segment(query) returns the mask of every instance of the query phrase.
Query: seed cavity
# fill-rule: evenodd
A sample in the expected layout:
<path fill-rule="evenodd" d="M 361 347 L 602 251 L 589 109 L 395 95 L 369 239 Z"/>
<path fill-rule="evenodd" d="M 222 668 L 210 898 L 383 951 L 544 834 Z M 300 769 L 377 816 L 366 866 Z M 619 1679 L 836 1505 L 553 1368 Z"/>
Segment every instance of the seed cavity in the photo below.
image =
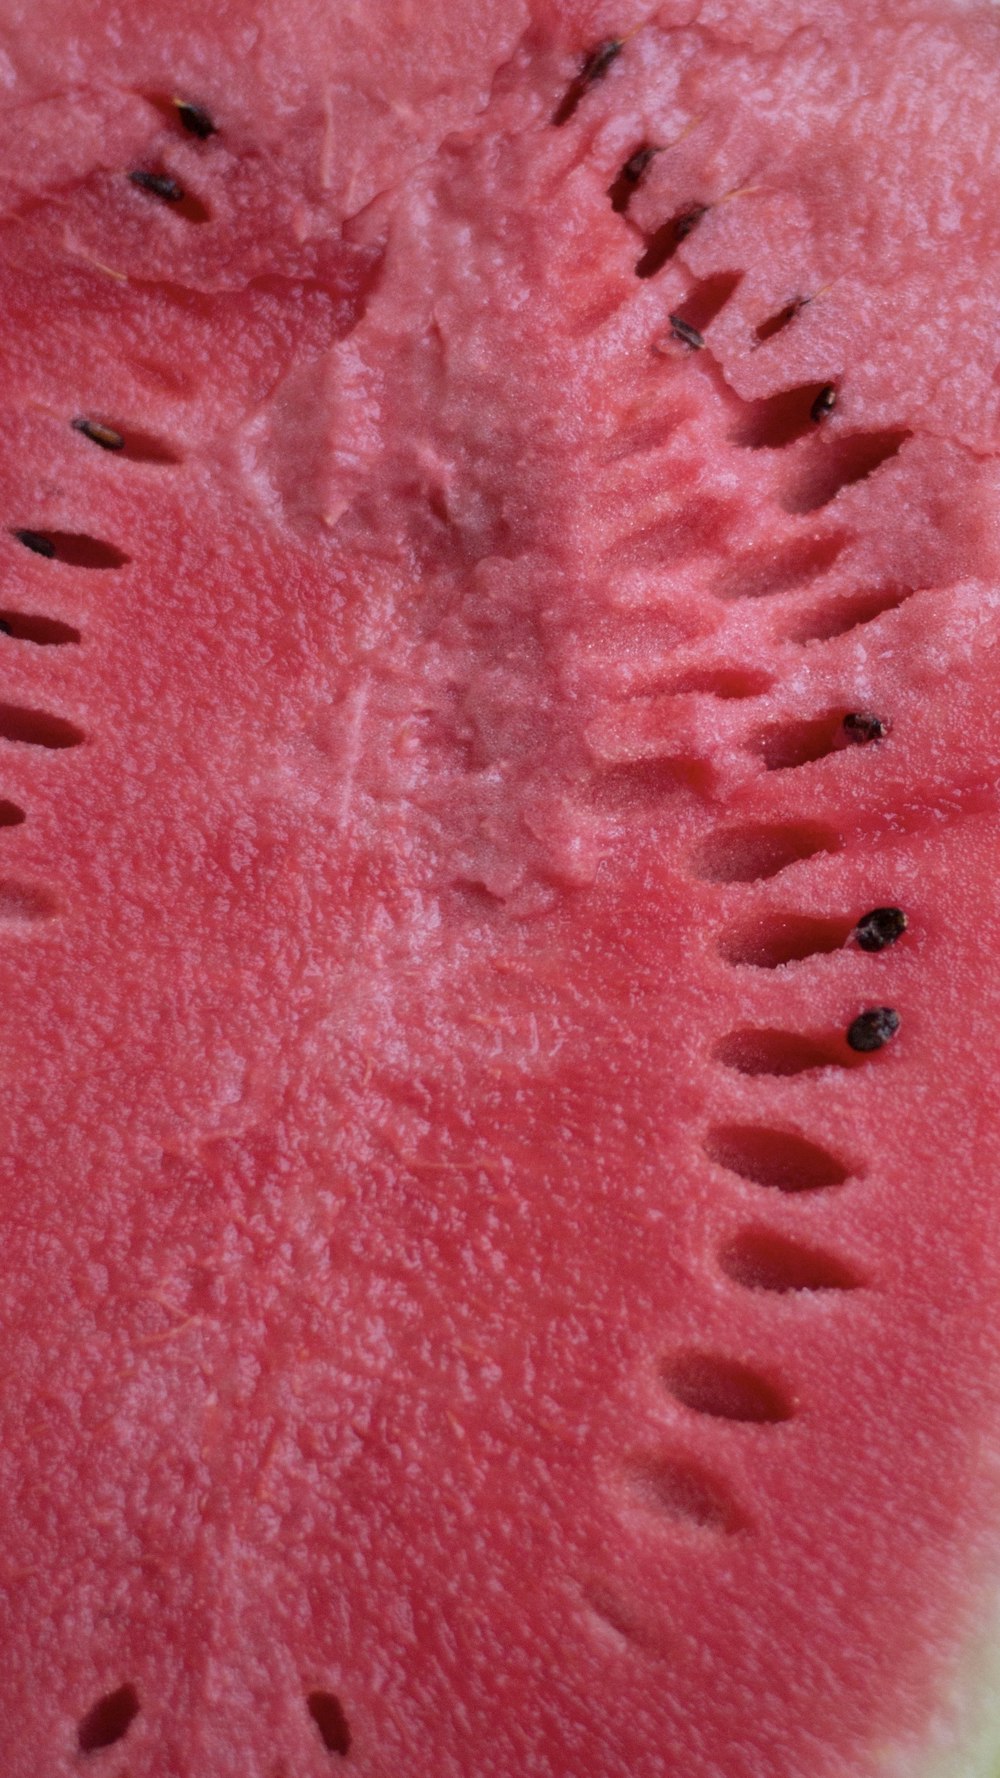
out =
<path fill-rule="evenodd" d="M 669 320 L 672 334 L 675 340 L 694 350 L 701 350 L 704 346 L 704 338 L 701 332 L 676 313 L 670 313 Z"/>
<path fill-rule="evenodd" d="M 804 1291 L 814 1292 L 857 1289 L 864 1282 L 855 1270 L 836 1256 L 818 1249 L 806 1247 L 773 1231 L 761 1229 L 745 1231 L 734 1238 L 720 1253 L 719 1261 L 723 1274 L 745 1289 L 764 1290 L 780 1294 Z"/>
<path fill-rule="evenodd" d="M 118 452 L 124 449 L 125 441 L 123 435 L 111 427 L 85 417 L 76 417 L 71 422 L 72 428 L 106 451 Z"/>
<path fill-rule="evenodd" d="M 742 404 L 742 410 L 730 434 L 731 441 L 740 447 L 753 450 L 779 450 L 809 435 L 817 415 L 817 406 L 824 396 L 825 387 L 810 383 L 780 390 L 770 396 Z"/>
<path fill-rule="evenodd" d="M 897 609 L 911 597 L 915 589 L 908 587 L 884 587 L 838 598 L 792 619 L 786 632 L 789 640 L 801 643 L 832 640 L 875 621 L 881 616 Z"/>
<path fill-rule="evenodd" d="M 834 1068 L 854 1065 L 844 1054 L 841 1041 L 811 1037 L 778 1029 L 762 1028 L 740 1028 L 729 1033 L 718 1041 L 713 1050 L 713 1058 L 723 1066 L 741 1074 L 753 1077 L 792 1077 L 826 1068 Z"/>
<path fill-rule="evenodd" d="M 12 878 L 0 877 L 0 920 L 9 924 L 29 924 L 41 922 L 54 917 L 61 911 L 57 898 L 43 886 Z"/>
<path fill-rule="evenodd" d="M 178 464 L 181 459 L 174 447 L 158 436 L 130 426 L 114 426 L 82 416 L 69 422 L 73 429 L 108 452 L 120 454 L 129 461 L 162 464 Z M 192 202 L 189 196 L 184 202 L 189 206 Z"/>
<path fill-rule="evenodd" d="M 849 1027 L 846 1036 L 849 1047 L 860 1053 L 869 1053 L 879 1050 L 894 1038 L 900 1027 L 900 1015 L 892 1008 L 883 1006 L 867 1009 L 856 1017 Z"/>
<path fill-rule="evenodd" d="M 851 743 L 864 745 L 881 740 L 889 734 L 891 725 L 889 721 L 867 712 L 853 712 L 845 715 L 843 719 L 843 730 Z"/>
<path fill-rule="evenodd" d="M 184 198 L 184 189 L 174 178 L 169 175 L 140 168 L 129 171 L 128 178 L 133 185 L 165 202 L 178 205 Z"/>
<path fill-rule="evenodd" d="M 790 591 L 821 577 L 834 566 L 848 541 L 847 533 L 835 532 L 819 536 L 799 538 L 784 545 L 747 553 L 728 567 L 713 589 L 722 600 L 767 598 Z"/>
<path fill-rule="evenodd" d="M 848 921 L 776 912 L 758 916 L 723 933 L 718 940 L 718 952 L 730 965 L 773 969 L 821 955 L 835 953 L 841 949 L 849 936 L 851 928 Z"/>
<path fill-rule="evenodd" d="M 834 410 L 837 400 L 837 390 L 834 384 L 828 383 L 819 390 L 811 406 L 810 417 L 813 422 L 820 423 Z"/>
<path fill-rule="evenodd" d="M 610 38 L 599 43 L 584 56 L 577 74 L 571 82 L 550 120 L 554 126 L 560 127 L 571 119 L 588 90 L 604 78 L 624 47 L 622 39 Z"/>
<path fill-rule="evenodd" d="M 98 1699 L 78 1725 L 78 1745 L 81 1753 L 89 1754 L 116 1743 L 124 1738 L 140 1709 L 138 1696 L 134 1685 L 126 1684 Z"/>
<path fill-rule="evenodd" d="M 910 431 L 898 430 L 892 432 L 834 435 L 814 440 L 815 448 L 802 463 L 801 469 L 781 496 L 781 503 L 786 511 L 801 515 L 817 511 L 831 503 L 841 491 L 867 479 L 898 453 L 911 436 Z"/>
<path fill-rule="evenodd" d="M 49 560 L 54 559 L 69 565 L 96 570 L 121 569 L 129 560 L 128 556 L 114 545 L 85 534 L 54 531 L 46 535 L 32 531 L 15 530 L 12 534 L 23 544 L 37 554 Z"/>
<path fill-rule="evenodd" d="M 351 1734 L 345 1711 L 340 1700 L 334 1693 L 324 1690 L 313 1690 L 308 1695 L 306 1702 L 309 1713 L 315 1723 L 324 1746 L 330 1752 L 346 1758 L 351 1746 Z"/>
<path fill-rule="evenodd" d="M 895 906 L 886 906 L 872 909 L 858 921 L 854 934 L 856 942 L 862 950 L 870 953 L 879 952 L 896 943 L 907 929 L 907 916 L 903 909 Z"/>
<path fill-rule="evenodd" d="M 207 111 L 178 97 L 174 97 L 172 101 L 179 121 L 185 130 L 200 140 L 206 140 L 217 133 L 217 127 Z"/>
<path fill-rule="evenodd" d="M 762 1424 L 776 1424 L 790 1419 L 794 1413 L 793 1405 L 782 1389 L 747 1366 L 723 1357 L 701 1353 L 689 1353 L 678 1358 L 664 1368 L 663 1380 L 668 1390 L 682 1405 L 699 1414 L 739 1422 Z"/>
<path fill-rule="evenodd" d="M 678 247 L 690 234 L 708 210 L 708 205 L 701 204 L 687 207 L 669 220 L 647 238 L 646 247 L 635 267 L 635 273 L 641 279 L 648 279 L 660 271 L 673 257 Z"/>
<path fill-rule="evenodd" d="M 707 1131 L 703 1146 L 709 1160 L 753 1184 L 787 1193 L 820 1190 L 843 1185 L 849 1176 L 849 1168 L 827 1151 L 792 1132 L 753 1125 L 718 1125 Z"/>
<path fill-rule="evenodd" d="M 816 763 L 832 754 L 843 751 L 847 745 L 862 745 L 877 742 L 889 734 L 891 726 L 889 720 L 866 712 L 845 714 L 836 710 L 806 721 L 774 724 L 761 729 L 751 740 L 751 750 L 761 755 L 766 771 L 795 769 L 807 764 Z"/>
<path fill-rule="evenodd" d="M 802 823 L 785 825 L 719 828 L 707 835 L 696 850 L 692 861 L 695 874 L 705 881 L 721 883 L 747 883 L 769 879 L 795 864 L 825 853 L 832 853 L 839 849 L 839 836 L 832 830 L 824 826 Z"/>
<path fill-rule="evenodd" d="M 81 643 L 81 632 L 76 628 L 59 620 L 34 613 L 23 613 L 7 610 L 0 617 L 0 633 L 41 646 L 58 646 Z"/>
<path fill-rule="evenodd" d="M 643 1624 L 640 1612 L 633 1603 L 605 1585 L 598 1583 L 585 1586 L 582 1590 L 586 1604 L 603 1628 L 627 1643 L 633 1643 L 654 1653 L 658 1651 L 658 1641 Z"/>
<path fill-rule="evenodd" d="M 57 750 L 83 745 L 86 739 L 84 732 L 75 724 L 66 719 L 46 711 L 3 703 L 0 707 L 0 740 Z"/>
<path fill-rule="evenodd" d="M 724 1483 L 685 1454 L 650 1456 L 634 1464 L 632 1480 L 637 1496 L 650 1507 L 678 1525 L 687 1524 L 708 1531 L 734 1534 L 746 1528 L 745 1516 Z"/>
<path fill-rule="evenodd" d="M 771 688 L 773 681 L 770 676 L 758 670 L 724 666 L 692 667 L 671 682 L 667 689 L 670 695 L 699 694 L 726 700 L 752 699 L 763 695 Z"/>
<path fill-rule="evenodd" d="M 770 725 L 759 731 L 753 742 L 753 752 L 759 752 L 767 771 L 795 769 L 807 764 L 816 763 L 842 748 L 842 716 L 835 710 L 817 718 L 805 721 Z"/>

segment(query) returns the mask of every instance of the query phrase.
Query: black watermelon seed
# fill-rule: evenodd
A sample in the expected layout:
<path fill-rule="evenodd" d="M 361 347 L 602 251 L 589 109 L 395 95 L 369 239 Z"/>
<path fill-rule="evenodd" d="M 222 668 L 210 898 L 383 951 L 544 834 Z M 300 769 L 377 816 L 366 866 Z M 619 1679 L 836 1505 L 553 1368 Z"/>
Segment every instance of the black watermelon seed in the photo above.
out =
<path fill-rule="evenodd" d="M 867 712 L 852 712 L 844 716 L 843 728 L 848 738 L 856 744 L 866 744 L 883 739 L 889 732 L 891 726 L 888 720 Z"/>
<path fill-rule="evenodd" d="M 689 210 L 678 217 L 674 224 L 675 237 L 678 242 L 683 241 L 692 231 L 707 212 L 708 206 L 703 204 L 694 206 Z"/>
<path fill-rule="evenodd" d="M 778 312 L 761 323 L 756 329 L 756 337 L 759 342 L 763 343 L 785 329 L 798 315 L 811 300 L 810 296 L 800 295 L 794 298 Z"/>
<path fill-rule="evenodd" d="M 623 40 L 612 37 L 601 42 L 584 57 L 577 79 L 584 90 L 604 77 L 623 49 Z"/>
<path fill-rule="evenodd" d="M 638 185 L 645 171 L 657 152 L 656 148 L 651 145 L 644 145 L 634 152 L 622 167 L 620 177 L 629 185 L 633 187 Z"/>
<path fill-rule="evenodd" d="M 48 559 L 54 559 L 56 552 L 55 546 L 51 539 L 44 535 L 29 529 L 14 528 L 12 535 L 26 547 L 39 555 Z"/>
<path fill-rule="evenodd" d="M 633 153 L 623 165 L 608 191 L 613 211 L 619 214 L 624 213 L 634 192 L 640 183 L 645 171 L 658 151 L 653 145 L 644 145 Z"/>
<path fill-rule="evenodd" d="M 907 917 L 902 908 L 891 906 L 872 909 L 858 921 L 854 935 L 860 948 L 867 952 L 878 952 L 895 943 L 907 929 Z"/>
<path fill-rule="evenodd" d="M 568 87 L 551 120 L 554 126 L 562 126 L 572 117 L 585 93 L 604 77 L 623 49 L 622 39 L 613 38 L 604 40 L 584 56 L 578 73 Z"/>
<path fill-rule="evenodd" d="M 676 314 L 670 314 L 669 319 L 672 333 L 678 341 L 695 350 L 701 349 L 704 345 L 704 337 L 700 332 Z"/>
<path fill-rule="evenodd" d="M 11 636 L 13 635 L 13 629 L 11 625 L 7 620 L 0 618 L 0 634 Z"/>
<path fill-rule="evenodd" d="M 123 436 L 114 429 L 84 417 L 79 417 L 72 420 L 71 424 L 74 429 L 103 449 L 114 452 L 123 450 L 125 442 Z"/>
<path fill-rule="evenodd" d="M 832 412 L 836 404 L 837 396 L 836 386 L 831 383 L 824 386 L 815 397 L 810 410 L 810 416 L 813 422 L 819 423 Z"/>
<path fill-rule="evenodd" d="M 180 184 L 169 175 L 152 172 L 144 169 L 134 169 L 129 172 L 128 177 L 133 184 L 166 202 L 176 203 L 183 202 L 184 192 Z"/>
<path fill-rule="evenodd" d="M 175 97 L 173 101 L 180 122 L 184 129 L 201 140 L 206 140 L 217 132 L 217 127 L 206 110 Z"/>
<path fill-rule="evenodd" d="M 846 1035 L 848 1045 L 856 1052 L 865 1053 L 876 1051 L 885 1046 L 898 1032 L 900 1025 L 899 1013 L 889 1007 L 874 1007 L 863 1012 L 851 1023 Z"/>

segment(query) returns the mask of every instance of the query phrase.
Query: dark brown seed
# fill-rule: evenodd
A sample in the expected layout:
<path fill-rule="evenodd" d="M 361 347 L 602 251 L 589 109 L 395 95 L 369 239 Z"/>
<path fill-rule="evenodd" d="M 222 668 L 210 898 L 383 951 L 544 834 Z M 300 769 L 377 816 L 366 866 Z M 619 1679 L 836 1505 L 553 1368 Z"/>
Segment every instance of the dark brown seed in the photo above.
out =
<path fill-rule="evenodd" d="M 103 424 L 83 417 L 72 419 L 71 426 L 84 436 L 105 450 L 115 452 L 123 450 L 125 442 L 123 436 L 114 429 Z"/>
<path fill-rule="evenodd" d="M 679 316 L 672 313 L 669 318 L 672 333 L 675 339 L 693 349 L 701 349 L 704 345 L 704 337 L 700 332 Z"/>
<path fill-rule="evenodd" d="M 693 207 L 682 215 L 678 216 L 674 224 L 675 237 L 678 242 L 683 241 L 707 212 L 708 206 L 703 204 Z"/>
<path fill-rule="evenodd" d="M 0 618 L 0 634 L 11 636 L 13 635 L 13 629 L 11 625 L 7 620 Z"/>
<path fill-rule="evenodd" d="M 827 384 L 817 393 L 810 410 L 810 416 L 813 422 L 819 423 L 832 412 L 836 404 L 837 394 L 835 385 Z"/>
<path fill-rule="evenodd" d="M 39 555 L 48 559 L 54 559 L 56 552 L 55 545 L 49 537 L 29 529 L 14 528 L 12 535 L 26 547 Z"/>
<path fill-rule="evenodd" d="M 143 169 L 134 169 L 129 172 L 128 179 L 139 188 L 169 203 L 178 203 L 184 200 L 184 191 L 178 182 L 168 175 L 156 173 Z"/>
<path fill-rule="evenodd" d="M 899 1013 L 889 1007 L 874 1007 L 863 1012 L 851 1023 L 846 1035 L 848 1044 L 855 1052 L 866 1053 L 876 1051 L 885 1046 L 898 1032 L 900 1025 Z"/>
<path fill-rule="evenodd" d="M 621 39 L 611 38 L 601 42 L 584 57 L 577 79 L 585 89 L 604 77 L 610 67 L 622 51 L 623 43 Z"/>
<path fill-rule="evenodd" d="M 890 721 L 867 712 L 852 712 L 844 716 L 843 729 L 849 740 L 856 744 L 866 744 L 883 739 L 890 731 Z"/>
<path fill-rule="evenodd" d="M 656 148 L 651 145 L 644 145 L 634 152 L 621 169 L 621 177 L 630 185 L 634 187 L 638 185 L 644 173 L 657 152 Z"/>
<path fill-rule="evenodd" d="M 807 296 L 797 296 L 781 310 L 761 323 L 755 330 L 757 340 L 762 344 L 783 330 L 792 322 L 811 299 Z"/>
<path fill-rule="evenodd" d="M 878 952 L 895 943 L 907 929 L 907 916 L 901 908 L 892 906 L 874 908 L 860 919 L 855 929 L 856 942 L 861 949 L 867 952 Z"/>
<path fill-rule="evenodd" d="M 175 97 L 173 101 L 180 122 L 184 129 L 201 140 L 206 140 L 218 131 L 208 112 L 202 108 Z"/>
<path fill-rule="evenodd" d="M 605 76 L 611 66 L 621 52 L 624 43 L 619 39 L 608 39 L 601 42 L 584 56 L 578 73 L 570 84 L 552 117 L 552 123 L 557 126 L 564 124 L 572 117 L 585 93 Z"/>
<path fill-rule="evenodd" d="M 658 151 L 653 145 L 644 145 L 633 153 L 621 168 L 608 192 L 613 210 L 619 214 L 624 213 L 634 192 L 640 183 L 644 173 Z"/>

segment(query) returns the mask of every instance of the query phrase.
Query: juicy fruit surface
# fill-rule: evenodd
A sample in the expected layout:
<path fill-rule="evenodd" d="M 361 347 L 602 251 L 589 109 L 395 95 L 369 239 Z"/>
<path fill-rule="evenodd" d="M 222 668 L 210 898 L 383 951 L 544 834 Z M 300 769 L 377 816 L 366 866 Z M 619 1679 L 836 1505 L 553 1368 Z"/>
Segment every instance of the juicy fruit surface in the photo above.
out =
<path fill-rule="evenodd" d="M 714 5 L 248 6 L 3 5 L 0 760 L 0 1056 L 4 1110 L 2 1771 L 13 1778 L 102 1770 L 136 1778 L 515 1778 L 870 1778 L 948 1740 L 947 1693 L 996 1571 L 1000 1114 L 996 760 L 1000 451 L 998 18 L 978 6 Z M 851 939 L 859 919 L 902 907 L 907 931 L 880 951 Z M 889 1007 L 899 1023 L 877 1049 L 846 1042 L 858 1016 Z M 187 130 L 173 98 L 203 107 L 215 133 Z"/>

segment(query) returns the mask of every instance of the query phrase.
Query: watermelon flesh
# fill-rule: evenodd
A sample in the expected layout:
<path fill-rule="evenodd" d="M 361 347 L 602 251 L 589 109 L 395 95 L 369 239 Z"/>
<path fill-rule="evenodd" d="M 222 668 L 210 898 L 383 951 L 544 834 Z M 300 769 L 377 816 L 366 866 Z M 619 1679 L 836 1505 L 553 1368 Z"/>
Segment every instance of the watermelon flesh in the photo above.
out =
<path fill-rule="evenodd" d="M 976 1718 L 1000 1570 L 997 977 L 998 271 L 1000 17 L 983 6 L 770 3 L 553 4 L 206 7 L 8 0 L 2 14 L 3 590 L 0 596 L 0 1057 L 4 1102 L 2 1771 L 11 1778 L 105 1771 L 130 1778 L 804 1778 L 992 1772 L 1000 1735 Z M 905 914 L 878 927 L 895 941 L 866 950 L 858 925 L 877 908 Z"/>

